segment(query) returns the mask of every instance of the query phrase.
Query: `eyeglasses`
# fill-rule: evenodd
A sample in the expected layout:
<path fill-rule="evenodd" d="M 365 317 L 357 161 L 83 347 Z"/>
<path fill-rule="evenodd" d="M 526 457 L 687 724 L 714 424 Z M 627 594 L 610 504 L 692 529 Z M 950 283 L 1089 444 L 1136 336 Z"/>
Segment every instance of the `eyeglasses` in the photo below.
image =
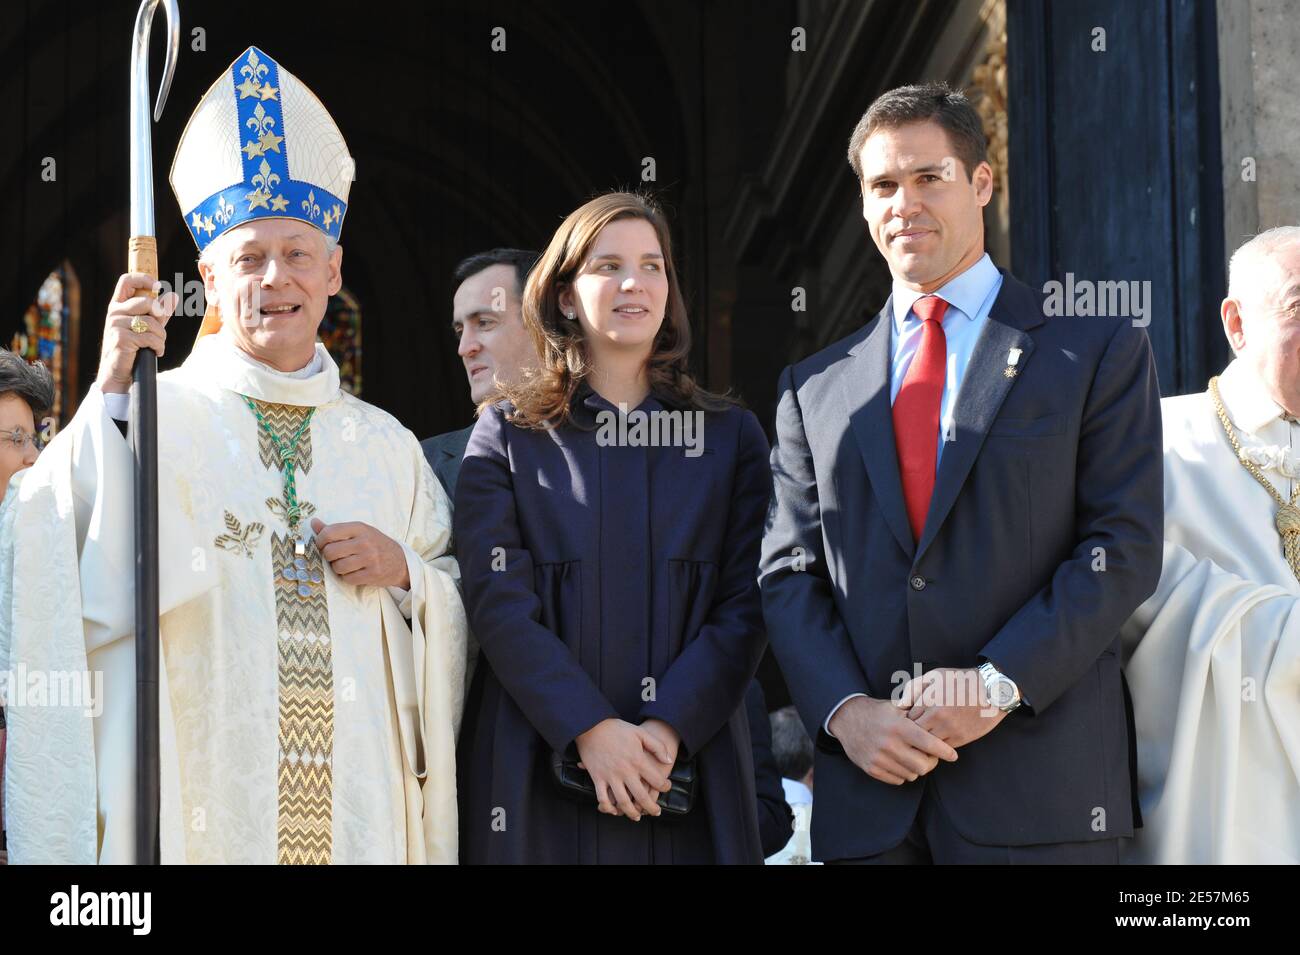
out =
<path fill-rule="evenodd" d="M 38 453 L 43 450 L 45 443 L 37 434 L 29 434 L 20 428 L 10 430 L 0 429 L 0 440 L 6 440 L 17 450 L 21 452 L 29 441 Z"/>

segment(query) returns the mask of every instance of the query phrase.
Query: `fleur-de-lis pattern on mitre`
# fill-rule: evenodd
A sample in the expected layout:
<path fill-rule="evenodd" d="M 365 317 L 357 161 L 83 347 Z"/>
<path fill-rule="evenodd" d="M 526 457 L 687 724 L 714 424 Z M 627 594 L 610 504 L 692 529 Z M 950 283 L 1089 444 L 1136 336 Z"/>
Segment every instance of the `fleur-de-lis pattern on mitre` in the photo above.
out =
<path fill-rule="evenodd" d="M 258 174 L 252 177 L 251 182 L 256 188 L 244 197 L 250 202 L 249 210 L 259 207 L 268 208 L 268 202 L 271 198 L 271 190 L 280 182 L 280 177 L 273 172 L 267 160 L 263 159 Z"/>
<path fill-rule="evenodd" d="M 353 177 L 340 170 L 351 169 L 351 160 L 340 130 L 315 96 L 267 54 L 251 46 L 228 67 L 226 75 L 207 92 L 184 131 L 170 177 L 192 237 L 201 252 L 217 236 L 245 222 L 261 217 L 286 217 L 311 223 L 335 239 L 339 234 Z M 235 183 L 229 177 L 232 159 L 242 172 Z"/>
<path fill-rule="evenodd" d="M 284 137 L 274 134 L 276 119 L 266 111 L 259 102 L 245 125 L 254 130 L 256 138 L 245 143 L 243 150 L 249 160 L 273 151 L 278 153 Z"/>
<path fill-rule="evenodd" d="M 313 191 L 309 191 L 307 198 L 301 204 L 304 211 L 310 220 L 321 216 L 321 209 L 317 202 Z"/>
<path fill-rule="evenodd" d="M 256 96 L 262 100 L 275 99 L 279 90 L 268 83 L 263 83 L 262 79 L 269 71 L 269 66 L 261 61 L 256 50 L 251 50 L 247 61 L 240 69 L 240 74 L 244 77 L 244 81 L 236 86 L 241 99 Z"/>
<path fill-rule="evenodd" d="M 223 197 L 219 197 L 218 209 L 212 218 L 223 225 L 229 222 L 231 217 L 236 208 Z"/>

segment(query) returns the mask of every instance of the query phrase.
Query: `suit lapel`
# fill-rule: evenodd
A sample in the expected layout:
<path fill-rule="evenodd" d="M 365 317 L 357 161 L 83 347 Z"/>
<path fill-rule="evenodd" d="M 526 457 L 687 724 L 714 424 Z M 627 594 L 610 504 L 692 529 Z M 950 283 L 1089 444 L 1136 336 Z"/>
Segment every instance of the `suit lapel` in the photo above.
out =
<path fill-rule="evenodd" d="M 864 339 L 851 349 L 839 383 L 851 427 L 875 495 L 887 523 L 905 553 L 912 555 L 914 543 L 906 512 L 899 474 L 892 421 L 890 390 L 892 295 Z"/>
<path fill-rule="evenodd" d="M 444 453 L 450 458 L 458 460 L 463 458 L 475 425 L 470 426 L 456 433 L 443 449 Z"/>
<path fill-rule="evenodd" d="M 442 479 L 444 484 L 453 498 L 463 458 L 473 429 L 473 425 L 454 433 L 439 447 L 440 457 L 434 470 Z"/>
<path fill-rule="evenodd" d="M 968 363 L 955 405 L 952 440 L 945 444 L 923 533 L 915 557 L 920 559 L 941 528 L 982 447 L 990 426 L 1006 396 L 1019 380 L 1019 375 L 1010 377 L 1005 374 L 1010 350 L 1017 347 L 1022 351 L 1016 369 L 1022 373 L 1034 349 L 1034 343 L 1026 330 L 1044 322 L 1041 309 L 1030 290 L 1004 272 L 1003 283 Z"/>

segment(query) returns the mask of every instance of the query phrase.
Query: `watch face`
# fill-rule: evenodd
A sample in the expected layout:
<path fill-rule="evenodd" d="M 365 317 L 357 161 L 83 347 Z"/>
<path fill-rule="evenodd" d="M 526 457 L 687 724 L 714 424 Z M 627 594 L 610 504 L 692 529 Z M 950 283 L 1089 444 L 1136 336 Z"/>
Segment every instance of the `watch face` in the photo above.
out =
<path fill-rule="evenodd" d="M 1003 679 L 998 679 L 993 682 L 991 688 L 991 699 L 994 705 L 1000 708 L 1004 708 L 1012 704 L 1015 698 L 1015 692 L 1010 682 Z"/>

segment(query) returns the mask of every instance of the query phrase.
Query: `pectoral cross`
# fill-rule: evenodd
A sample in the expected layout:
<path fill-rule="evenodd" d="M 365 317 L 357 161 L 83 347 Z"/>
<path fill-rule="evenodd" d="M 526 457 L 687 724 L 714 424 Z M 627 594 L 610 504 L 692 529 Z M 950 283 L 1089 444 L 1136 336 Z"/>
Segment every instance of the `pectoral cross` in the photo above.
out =
<path fill-rule="evenodd" d="M 296 586 L 298 595 L 304 598 L 310 597 L 315 587 L 323 584 L 323 577 L 319 571 L 308 571 L 306 556 L 307 539 L 305 535 L 295 540 L 294 551 L 295 555 L 293 565 L 284 567 L 281 572 L 282 577 L 287 581 Z"/>

